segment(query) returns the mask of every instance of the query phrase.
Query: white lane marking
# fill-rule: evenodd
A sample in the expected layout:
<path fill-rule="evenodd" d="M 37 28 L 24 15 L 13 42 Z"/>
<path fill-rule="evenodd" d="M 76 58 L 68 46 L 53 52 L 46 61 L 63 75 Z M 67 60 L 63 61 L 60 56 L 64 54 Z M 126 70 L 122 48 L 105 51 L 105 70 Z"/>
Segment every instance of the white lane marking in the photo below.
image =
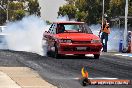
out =
<path fill-rule="evenodd" d="M 56 88 L 58 87 L 47 85 L 49 86 L 21 86 L 24 88 Z"/>
<path fill-rule="evenodd" d="M 132 54 L 114 54 L 115 56 L 119 56 L 128 57 L 132 57 Z"/>
<path fill-rule="evenodd" d="M 94 78 L 90 77 L 87 79 L 107 79 L 114 80 L 119 78 L 115 78 L 105 77 L 96 77 Z M 61 79 L 68 79 L 79 80 L 81 78 L 77 77 L 74 77 L 76 78 L 58 78 Z"/>
<path fill-rule="evenodd" d="M 121 54 L 113 54 L 118 56 L 119 55 L 123 55 Z"/>
<path fill-rule="evenodd" d="M 124 54 L 121 56 L 128 56 L 130 55 Z"/>
<path fill-rule="evenodd" d="M 114 78 L 102 77 L 97 77 L 95 78 L 88 78 L 91 79 L 109 79 L 112 80 L 117 79 L 119 78 Z"/>
<path fill-rule="evenodd" d="M 132 58 L 132 54 L 128 54 L 130 58 L 131 56 Z"/>

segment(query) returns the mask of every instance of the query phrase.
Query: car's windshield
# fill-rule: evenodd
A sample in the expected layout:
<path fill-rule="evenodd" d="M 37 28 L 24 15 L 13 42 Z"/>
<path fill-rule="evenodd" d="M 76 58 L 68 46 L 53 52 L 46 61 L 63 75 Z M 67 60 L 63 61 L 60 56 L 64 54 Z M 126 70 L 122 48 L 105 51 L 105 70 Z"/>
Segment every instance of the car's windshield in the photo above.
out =
<path fill-rule="evenodd" d="M 90 28 L 85 24 L 81 23 L 71 23 L 73 24 L 69 23 L 70 24 L 66 23 L 67 24 L 62 23 L 64 24 L 59 24 L 57 25 L 62 27 L 59 29 L 57 30 L 59 30 L 58 33 L 64 33 L 62 32 L 73 33 L 90 33 L 91 35 L 92 32 Z"/>

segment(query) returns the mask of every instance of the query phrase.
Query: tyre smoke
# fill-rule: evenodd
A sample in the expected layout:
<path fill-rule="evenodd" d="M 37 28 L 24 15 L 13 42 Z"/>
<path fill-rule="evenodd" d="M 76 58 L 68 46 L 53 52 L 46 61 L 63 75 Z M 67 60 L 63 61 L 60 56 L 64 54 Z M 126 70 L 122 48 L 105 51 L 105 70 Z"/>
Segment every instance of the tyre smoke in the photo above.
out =
<path fill-rule="evenodd" d="M 46 41 L 42 41 L 43 33 L 49 29 L 50 25 L 47 25 L 46 22 L 39 17 L 34 15 L 30 15 L 32 16 L 27 16 L 22 19 L 22 20 L 14 22 L 11 22 L 5 25 L 7 26 L 6 30 L 2 31 L 6 34 L 6 40 L 8 47 L 9 50 L 18 51 L 24 51 L 29 52 L 36 53 L 43 56 L 46 56 L 47 50 L 47 46 Z M 58 17 L 56 21 L 67 21 L 69 20 L 67 16 L 62 17 L 61 15 L 60 17 Z"/>
<path fill-rule="evenodd" d="M 64 16 L 57 16 L 59 17 L 55 20 L 58 21 L 69 21 L 69 17 L 66 15 Z"/>
<path fill-rule="evenodd" d="M 44 31 L 46 31 L 48 30 L 50 26 L 46 24 L 44 20 L 43 20 L 39 17 L 32 15 L 30 16 L 24 17 L 21 21 L 11 22 L 6 25 L 7 26 L 6 30 L 2 31 L 6 34 L 6 39 L 8 47 L 9 50 L 20 51 L 24 51 L 29 52 L 36 53 L 40 55 L 46 56 L 47 49 L 47 45 L 45 41 L 44 40 L 42 45 L 42 39 Z M 109 36 L 108 46 L 108 50 L 113 51 L 117 51 L 119 46 L 119 42 L 122 37 L 121 37 L 123 32 L 121 30 L 113 28 L 111 28 L 111 34 Z M 91 25 L 90 27 L 92 30 L 94 34 L 98 36 L 98 35 L 101 25 Z M 67 21 L 69 20 L 67 16 L 63 16 L 65 17 L 60 17 L 55 21 Z M 43 46 L 45 47 L 42 47 Z"/>
<path fill-rule="evenodd" d="M 113 52 L 119 51 L 119 43 L 121 39 L 122 41 L 123 37 L 123 30 L 118 28 L 112 27 L 113 28 L 109 28 L 111 29 L 111 33 L 109 34 L 108 41 L 108 45 L 107 48 L 108 46 L 108 51 Z M 102 25 L 99 24 L 95 25 L 91 25 L 90 27 L 93 33 L 94 34 L 98 36 L 99 34 L 99 33 L 101 26 Z"/>
<path fill-rule="evenodd" d="M 3 32 L 7 34 L 6 38 L 9 50 L 20 51 L 24 51 L 36 53 L 41 55 L 45 55 L 42 48 L 42 40 L 43 32 L 44 32 L 47 25 L 41 18 L 34 15 L 29 16 L 25 17 L 20 21 L 12 22 L 11 22 L 6 25 L 7 27 L 7 29 Z"/>

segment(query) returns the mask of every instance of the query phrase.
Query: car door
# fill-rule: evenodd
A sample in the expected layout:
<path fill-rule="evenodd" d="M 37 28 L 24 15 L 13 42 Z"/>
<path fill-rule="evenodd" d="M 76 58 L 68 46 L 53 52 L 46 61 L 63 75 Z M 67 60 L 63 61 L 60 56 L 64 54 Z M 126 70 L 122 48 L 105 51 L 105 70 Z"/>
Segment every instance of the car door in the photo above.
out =
<path fill-rule="evenodd" d="M 52 24 L 48 31 L 47 35 L 46 36 L 47 41 L 48 45 L 48 49 L 51 49 L 52 46 L 54 46 L 54 35 L 56 34 L 56 30 L 57 24 Z"/>

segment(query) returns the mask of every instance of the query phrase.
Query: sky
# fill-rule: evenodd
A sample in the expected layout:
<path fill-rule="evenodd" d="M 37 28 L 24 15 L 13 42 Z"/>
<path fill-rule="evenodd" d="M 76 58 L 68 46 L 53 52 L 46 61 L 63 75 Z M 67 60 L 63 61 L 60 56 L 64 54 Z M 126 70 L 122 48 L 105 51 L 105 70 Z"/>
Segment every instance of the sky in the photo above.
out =
<path fill-rule="evenodd" d="M 41 8 L 41 17 L 45 20 L 50 20 L 48 21 L 52 22 L 56 20 L 58 15 L 57 12 L 59 11 L 59 7 L 65 4 L 66 3 L 65 0 L 38 0 Z"/>

